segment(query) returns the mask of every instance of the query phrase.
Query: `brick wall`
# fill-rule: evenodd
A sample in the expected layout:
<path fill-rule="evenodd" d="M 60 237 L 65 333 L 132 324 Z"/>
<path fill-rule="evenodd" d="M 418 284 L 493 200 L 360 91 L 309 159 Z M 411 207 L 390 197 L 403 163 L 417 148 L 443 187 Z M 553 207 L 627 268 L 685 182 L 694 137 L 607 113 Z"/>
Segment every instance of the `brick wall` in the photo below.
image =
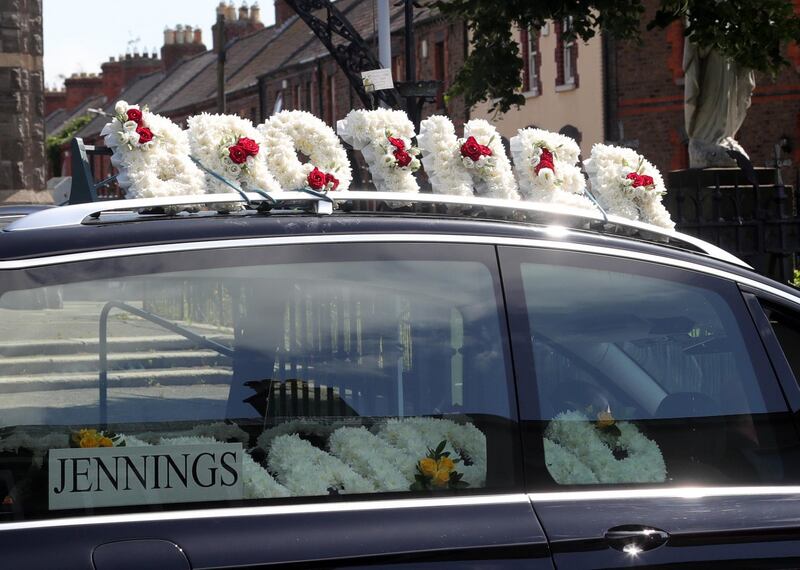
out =
<path fill-rule="evenodd" d="M 0 202 L 49 201 L 49 193 L 36 191 L 44 190 L 45 180 L 44 133 L 44 89 L 42 59 L 42 11 L 41 0 L 18 0 L 0 4 Z"/>
<path fill-rule="evenodd" d="M 618 96 L 615 109 L 622 129 L 621 140 L 632 145 L 664 171 L 688 167 L 688 155 L 683 112 L 683 97 L 684 91 L 682 65 L 683 41 L 681 24 L 677 23 L 664 30 L 645 31 L 644 24 L 655 12 L 656 0 L 646 0 L 647 11 L 642 26 L 642 43 L 617 43 L 613 54 L 616 70 Z M 800 159 L 800 76 L 793 65 L 784 69 L 775 79 L 759 74 L 751 108 L 737 138 L 746 150 L 756 166 L 765 166 L 773 157 L 775 144 L 785 137 L 792 148 L 787 158 L 792 158 L 792 166 L 783 169 L 785 183 L 796 184 Z M 797 46 L 789 46 L 787 55 L 793 54 Z"/>

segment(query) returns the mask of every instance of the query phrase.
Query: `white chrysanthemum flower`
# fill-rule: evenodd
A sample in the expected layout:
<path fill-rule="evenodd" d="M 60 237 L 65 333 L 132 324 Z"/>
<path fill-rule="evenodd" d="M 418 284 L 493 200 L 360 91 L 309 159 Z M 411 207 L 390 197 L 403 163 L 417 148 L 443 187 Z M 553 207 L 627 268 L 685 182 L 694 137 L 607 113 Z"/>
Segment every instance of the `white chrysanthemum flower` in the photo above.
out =
<path fill-rule="evenodd" d="M 635 220 L 639 220 L 669 229 L 674 229 L 674 224 L 662 202 L 666 189 L 662 176 L 656 167 L 633 149 L 601 144 L 593 146 L 591 158 L 583 162 L 590 179 L 591 187 L 602 207 L 610 213 Z"/>
<path fill-rule="evenodd" d="M 413 173 L 420 167 L 419 150 L 412 145 L 412 140 L 415 136 L 414 126 L 403 111 L 380 108 L 375 110 L 353 110 L 337 124 L 337 132 L 342 139 L 356 150 L 360 151 L 370 169 L 374 183 L 378 191 L 391 192 L 416 193 L 420 190 Z"/>
<path fill-rule="evenodd" d="M 315 167 L 327 174 L 332 175 L 338 181 L 336 191 L 347 191 L 352 181 L 352 172 L 347 154 L 338 136 L 324 121 L 305 111 L 294 110 L 279 112 L 257 128 L 271 151 L 267 155 L 267 164 L 285 190 L 303 189 L 307 184 L 308 175 Z M 309 158 L 309 163 L 302 163 L 297 156 L 297 151 Z"/>
<path fill-rule="evenodd" d="M 525 200 L 531 201 L 556 203 L 586 209 L 595 209 L 593 202 L 584 195 L 586 186 L 585 180 L 576 164 L 579 158 L 580 150 L 576 142 L 567 136 L 540 129 L 527 128 L 519 130 L 517 135 L 510 140 L 511 153 L 514 161 L 514 168 L 519 184 L 520 193 Z"/>

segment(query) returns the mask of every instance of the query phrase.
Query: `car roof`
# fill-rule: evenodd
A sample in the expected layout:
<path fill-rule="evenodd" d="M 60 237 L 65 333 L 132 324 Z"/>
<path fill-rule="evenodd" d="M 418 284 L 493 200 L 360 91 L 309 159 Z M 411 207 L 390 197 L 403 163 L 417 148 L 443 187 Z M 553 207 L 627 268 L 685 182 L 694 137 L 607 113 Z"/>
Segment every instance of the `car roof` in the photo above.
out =
<path fill-rule="evenodd" d="M 594 245 L 669 257 L 716 267 L 776 286 L 797 295 L 795 290 L 758 275 L 743 262 L 724 250 L 694 237 L 639 222 L 611 216 L 602 211 L 581 210 L 549 204 L 425 194 L 395 194 L 372 192 L 341 192 L 325 196 L 314 193 L 285 192 L 280 194 L 224 194 L 187 197 L 107 201 L 65 206 L 29 215 L 0 230 L 0 269 L 5 261 L 29 259 L 143 246 L 279 236 L 306 236 L 340 234 L 435 234 L 553 240 Z M 227 214 L 208 211 L 174 213 L 184 205 L 247 202 L 247 209 Z"/>

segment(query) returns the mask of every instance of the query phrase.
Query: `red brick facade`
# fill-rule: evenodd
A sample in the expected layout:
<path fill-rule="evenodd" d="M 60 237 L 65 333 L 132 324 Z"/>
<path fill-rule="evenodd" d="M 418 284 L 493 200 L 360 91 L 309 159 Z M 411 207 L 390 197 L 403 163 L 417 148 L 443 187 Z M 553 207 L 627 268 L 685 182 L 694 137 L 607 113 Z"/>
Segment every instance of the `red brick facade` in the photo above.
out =
<path fill-rule="evenodd" d="M 654 15 L 657 0 L 646 0 L 647 12 L 642 21 L 642 42 L 619 43 L 608 53 L 616 80 L 605 87 L 616 96 L 612 102 L 610 131 L 607 136 L 635 147 L 664 171 L 688 167 L 687 139 L 684 126 L 684 92 L 682 62 L 683 54 L 682 28 L 678 22 L 665 30 L 645 30 L 645 23 Z M 798 165 L 800 157 L 800 76 L 796 67 L 792 66 L 782 70 L 775 79 L 759 74 L 756 80 L 757 85 L 747 117 L 737 137 L 756 166 L 774 165 L 775 145 L 784 140 L 791 149 L 783 158 L 792 158 L 792 165 L 783 169 L 785 183 L 795 184 L 798 179 Z M 789 56 L 797 52 L 797 46 L 790 46 L 787 51 Z"/>

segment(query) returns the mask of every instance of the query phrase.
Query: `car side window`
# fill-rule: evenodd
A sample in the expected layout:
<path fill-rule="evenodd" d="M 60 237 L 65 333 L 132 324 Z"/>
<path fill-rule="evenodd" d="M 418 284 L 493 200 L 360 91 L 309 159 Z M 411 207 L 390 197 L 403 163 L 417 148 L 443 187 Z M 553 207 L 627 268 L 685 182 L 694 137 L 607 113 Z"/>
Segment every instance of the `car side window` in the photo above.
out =
<path fill-rule="evenodd" d="M 793 310 L 784 305 L 780 305 L 763 299 L 758 299 L 762 306 L 785 357 L 796 379 L 800 381 L 800 311 Z"/>
<path fill-rule="evenodd" d="M 515 251 L 507 257 L 514 260 L 521 285 L 534 364 L 546 476 L 558 485 L 643 483 L 648 484 L 752 484 L 797 481 L 800 465 L 794 451 L 798 440 L 779 385 L 768 363 L 736 285 L 692 272 L 583 254 L 534 255 Z"/>
<path fill-rule="evenodd" d="M 0 283 L 0 392 L 0 521 L 158 508 L 173 504 L 204 506 L 248 505 L 253 501 L 301 501 L 335 499 L 345 495 L 464 493 L 522 488 L 515 450 L 516 416 L 503 305 L 495 251 L 492 247 L 353 244 L 349 246 L 288 246 L 156 255 L 7 272 Z"/>

